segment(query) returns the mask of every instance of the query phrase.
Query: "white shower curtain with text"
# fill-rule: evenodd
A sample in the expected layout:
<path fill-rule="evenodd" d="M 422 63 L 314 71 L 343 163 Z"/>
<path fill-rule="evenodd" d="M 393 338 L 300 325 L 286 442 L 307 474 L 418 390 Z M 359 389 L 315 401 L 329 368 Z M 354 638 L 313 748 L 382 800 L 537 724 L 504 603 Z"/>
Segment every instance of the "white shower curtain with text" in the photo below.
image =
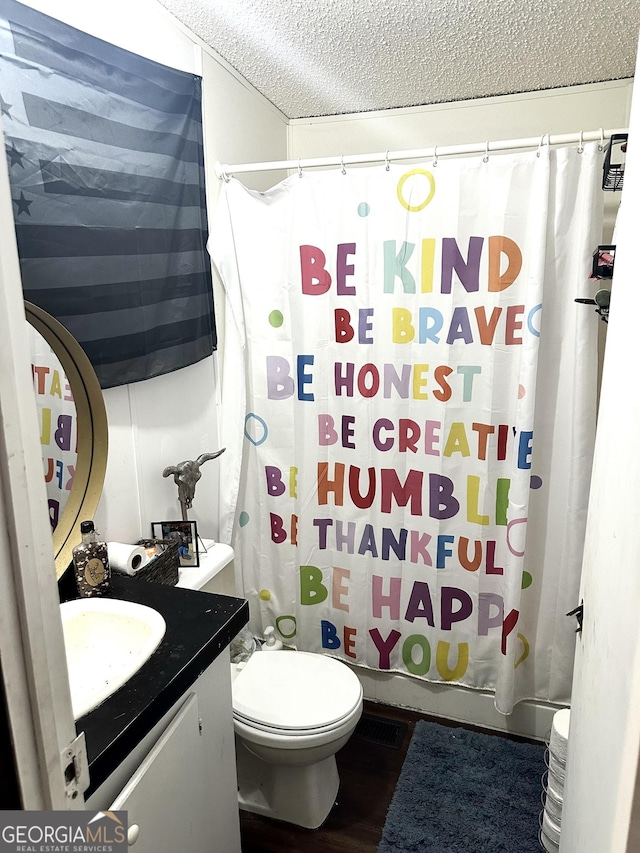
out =
<path fill-rule="evenodd" d="M 300 172 L 262 194 L 232 179 L 223 185 L 209 247 L 227 294 L 221 418 L 223 439 L 221 539 L 233 544 L 255 634 L 273 624 L 281 640 L 299 649 L 330 654 L 356 665 L 494 692 L 497 710 L 507 714 L 524 697 L 567 703 L 571 684 L 575 623 L 564 614 L 576 605 L 595 424 L 598 320 L 593 309 L 573 301 L 596 292 L 589 275 L 602 224 L 601 153 L 594 145 L 422 163 Z"/>

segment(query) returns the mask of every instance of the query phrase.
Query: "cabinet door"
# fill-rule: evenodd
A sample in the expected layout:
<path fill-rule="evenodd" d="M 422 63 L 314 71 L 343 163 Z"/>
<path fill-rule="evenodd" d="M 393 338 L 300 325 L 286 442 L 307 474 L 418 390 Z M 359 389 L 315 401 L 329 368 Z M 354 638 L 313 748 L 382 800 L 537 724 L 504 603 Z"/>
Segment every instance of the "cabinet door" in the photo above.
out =
<path fill-rule="evenodd" d="M 157 853 L 161 851 L 187 850 L 191 853 L 211 853 L 215 828 L 212 824 L 211 807 L 206 804 L 207 788 L 204 762 L 206 758 L 200 742 L 200 732 L 197 697 L 195 693 L 191 693 L 172 722 L 111 806 L 111 810 L 124 810 L 128 811 L 129 841 L 134 853 Z"/>

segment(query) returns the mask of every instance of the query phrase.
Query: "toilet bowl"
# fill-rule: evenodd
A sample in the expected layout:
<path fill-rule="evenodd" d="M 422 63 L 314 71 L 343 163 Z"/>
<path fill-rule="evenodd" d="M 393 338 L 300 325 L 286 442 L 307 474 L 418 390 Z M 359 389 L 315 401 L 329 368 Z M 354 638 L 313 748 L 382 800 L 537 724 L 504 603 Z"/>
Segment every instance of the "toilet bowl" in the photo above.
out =
<path fill-rule="evenodd" d="M 238 781 L 238 801 L 241 809 L 314 829 L 322 824 L 334 805 L 339 785 L 335 755 L 351 736 L 362 714 L 363 694 L 359 680 L 347 665 L 336 659 L 318 654 L 296 651 L 256 651 L 245 663 L 231 664 L 233 717 L 236 741 L 236 762 Z M 228 545 L 212 544 L 201 559 L 199 571 L 190 569 L 180 573 L 179 586 L 210 592 L 228 594 L 228 580 L 222 585 L 223 574 L 232 570 L 233 551 Z"/>
<path fill-rule="evenodd" d="M 232 664 L 232 690 L 240 808 L 313 829 L 324 822 L 334 804 L 339 785 L 335 754 L 349 739 L 362 713 L 363 695 L 359 679 L 346 665 L 335 659 L 312 653 L 285 650 L 254 653 L 245 664 Z"/>

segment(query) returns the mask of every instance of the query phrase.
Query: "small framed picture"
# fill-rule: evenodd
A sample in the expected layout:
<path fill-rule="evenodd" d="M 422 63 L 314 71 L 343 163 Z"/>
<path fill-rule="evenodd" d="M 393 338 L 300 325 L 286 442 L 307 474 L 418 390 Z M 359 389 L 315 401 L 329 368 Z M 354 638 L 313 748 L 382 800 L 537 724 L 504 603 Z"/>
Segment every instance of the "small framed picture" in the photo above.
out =
<path fill-rule="evenodd" d="M 199 559 L 197 526 L 195 521 L 163 521 L 161 522 L 152 522 L 152 537 L 159 539 L 175 539 L 178 543 L 178 552 L 180 560 L 180 567 L 199 567 Z"/>

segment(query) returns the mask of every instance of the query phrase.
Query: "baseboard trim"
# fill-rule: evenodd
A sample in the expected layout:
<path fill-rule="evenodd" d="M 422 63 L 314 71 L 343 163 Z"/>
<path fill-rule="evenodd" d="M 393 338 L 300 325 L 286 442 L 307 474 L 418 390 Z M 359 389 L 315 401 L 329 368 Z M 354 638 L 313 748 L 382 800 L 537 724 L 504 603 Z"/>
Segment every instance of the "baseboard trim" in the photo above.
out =
<path fill-rule="evenodd" d="M 416 711 L 431 716 L 452 720 L 493 730 L 543 741 L 549 737 L 555 712 L 566 705 L 547 703 L 535 700 L 525 700 L 517 704 L 511 714 L 507 716 L 500 713 L 495 709 L 493 695 L 490 691 L 475 690 L 453 685 L 436 684 L 398 673 L 390 673 L 354 666 L 352 668 L 361 682 L 366 700 Z"/>

